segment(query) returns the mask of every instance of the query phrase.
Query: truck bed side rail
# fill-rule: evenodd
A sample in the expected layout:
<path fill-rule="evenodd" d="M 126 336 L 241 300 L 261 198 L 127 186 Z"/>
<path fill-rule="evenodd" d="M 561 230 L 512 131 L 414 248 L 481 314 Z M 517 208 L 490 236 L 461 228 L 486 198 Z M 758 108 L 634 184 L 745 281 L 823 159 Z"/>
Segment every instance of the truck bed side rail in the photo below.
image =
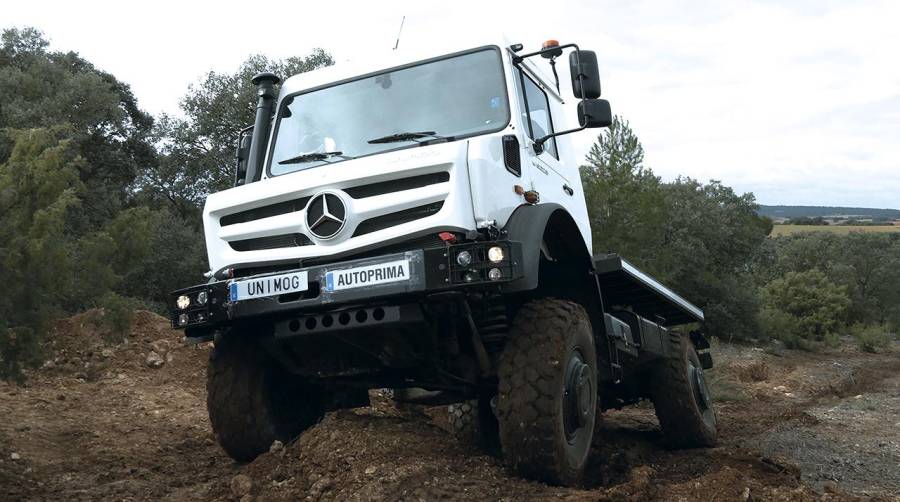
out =
<path fill-rule="evenodd" d="M 665 326 L 670 326 L 704 321 L 704 314 L 702 310 L 659 282 L 639 270 L 625 259 L 615 254 L 595 256 L 593 260 L 594 270 L 600 284 L 604 304 L 608 307 L 625 307 L 648 319 L 654 320 Z"/>

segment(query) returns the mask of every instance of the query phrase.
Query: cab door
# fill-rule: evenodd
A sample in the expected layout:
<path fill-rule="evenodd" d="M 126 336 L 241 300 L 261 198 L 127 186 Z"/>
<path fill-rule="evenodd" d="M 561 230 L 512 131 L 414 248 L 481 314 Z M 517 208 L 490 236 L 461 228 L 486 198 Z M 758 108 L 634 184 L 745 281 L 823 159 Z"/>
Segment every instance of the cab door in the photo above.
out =
<path fill-rule="evenodd" d="M 529 72 L 517 69 L 515 73 L 517 81 L 518 106 L 521 116 L 526 154 L 523 159 L 523 174 L 530 186 L 526 188 L 539 192 L 541 202 L 555 202 L 568 207 L 574 194 L 576 180 L 568 179 L 570 174 L 560 160 L 560 153 L 556 138 L 548 139 L 539 150 L 533 141 L 554 132 L 554 108 L 560 116 L 562 102 L 544 82 Z"/>

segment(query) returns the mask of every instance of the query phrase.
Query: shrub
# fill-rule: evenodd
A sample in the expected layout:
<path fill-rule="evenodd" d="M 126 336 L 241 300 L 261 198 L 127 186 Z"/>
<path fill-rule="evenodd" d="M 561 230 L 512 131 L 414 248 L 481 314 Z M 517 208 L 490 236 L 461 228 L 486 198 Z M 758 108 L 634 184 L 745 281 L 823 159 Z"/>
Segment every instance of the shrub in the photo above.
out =
<path fill-rule="evenodd" d="M 888 326 L 884 325 L 865 325 L 861 323 L 856 323 L 851 328 L 851 333 L 856 340 L 860 350 L 865 352 L 876 353 L 889 347 L 892 340 L 892 336 L 889 332 Z"/>
<path fill-rule="evenodd" d="M 102 315 L 95 321 L 102 332 L 105 340 L 109 343 L 120 343 L 125 340 L 130 333 L 134 310 L 140 306 L 138 302 L 130 298 L 125 297 L 109 292 L 100 297 L 99 305 L 102 310 Z"/>
<path fill-rule="evenodd" d="M 767 328 L 770 336 L 781 340 L 789 347 L 809 350 L 821 345 L 834 346 L 838 341 L 836 334 L 844 325 L 850 301 L 845 287 L 836 285 L 817 269 L 813 269 L 803 272 L 788 272 L 781 278 L 773 280 L 762 289 L 764 308 L 761 321 Z"/>

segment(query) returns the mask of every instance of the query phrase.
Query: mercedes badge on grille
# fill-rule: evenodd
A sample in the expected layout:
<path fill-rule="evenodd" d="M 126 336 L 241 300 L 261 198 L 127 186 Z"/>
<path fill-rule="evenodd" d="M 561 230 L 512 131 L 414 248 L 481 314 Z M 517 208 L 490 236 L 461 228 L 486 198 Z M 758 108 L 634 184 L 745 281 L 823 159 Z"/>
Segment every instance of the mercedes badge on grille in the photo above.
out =
<path fill-rule="evenodd" d="M 346 219 L 346 210 L 344 204 L 338 196 L 332 193 L 324 192 L 314 196 L 307 207 L 306 214 L 306 221 L 309 231 L 315 236 L 321 239 L 329 239 L 338 234 L 343 227 Z"/>

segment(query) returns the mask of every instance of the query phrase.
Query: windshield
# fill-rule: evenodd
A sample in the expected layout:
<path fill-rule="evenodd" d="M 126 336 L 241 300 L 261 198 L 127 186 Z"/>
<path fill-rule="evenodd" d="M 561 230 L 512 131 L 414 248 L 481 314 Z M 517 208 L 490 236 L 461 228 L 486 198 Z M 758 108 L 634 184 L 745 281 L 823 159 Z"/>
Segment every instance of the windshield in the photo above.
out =
<path fill-rule="evenodd" d="M 502 129 L 510 121 L 505 83 L 499 51 L 493 48 L 478 51 L 420 64 L 285 98 L 281 106 L 270 164 L 270 175 L 277 175 L 396 149 L 452 140 Z"/>

